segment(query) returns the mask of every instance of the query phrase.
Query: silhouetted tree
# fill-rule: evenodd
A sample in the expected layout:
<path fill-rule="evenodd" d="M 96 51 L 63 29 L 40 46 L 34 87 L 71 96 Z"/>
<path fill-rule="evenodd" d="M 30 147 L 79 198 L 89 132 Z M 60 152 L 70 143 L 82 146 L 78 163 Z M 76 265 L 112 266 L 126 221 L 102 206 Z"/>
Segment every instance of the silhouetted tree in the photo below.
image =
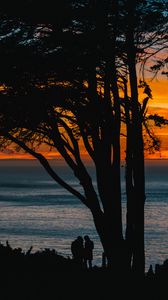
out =
<path fill-rule="evenodd" d="M 138 86 L 136 65 L 139 59 L 144 65 L 150 55 L 144 53 L 150 45 L 151 38 L 150 34 L 156 25 L 152 18 L 150 24 L 145 20 L 149 6 L 145 1 L 136 2 L 132 5 L 130 1 L 116 1 L 63 1 L 56 14 L 52 13 L 52 5 L 47 7 L 47 13 L 42 5 L 38 10 L 40 2 L 26 1 L 23 6 L 21 1 L 15 2 L 15 6 L 8 11 L 7 2 L 2 5 L 2 9 L 7 9 L 9 17 L 1 27 L 4 35 L 0 42 L 4 44 L 2 54 L 6 59 L 4 64 L 5 76 L 1 73 L 1 83 L 3 87 L 0 98 L 0 124 L 1 146 L 6 148 L 11 142 L 37 158 L 52 178 L 84 203 L 91 211 L 95 225 L 109 263 L 114 269 L 121 268 L 126 259 L 131 268 L 133 258 L 133 268 L 139 275 L 144 273 L 144 212 L 145 190 L 144 165 L 144 149 L 142 129 L 143 116 L 147 102 L 150 97 L 150 90 L 144 79 L 140 84 L 146 91 L 147 97 L 141 107 L 138 96 Z M 126 182 L 127 196 L 127 215 L 126 246 L 123 238 L 121 210 L 120 153 L 121 105 L 124 105 L 127 130 Z M 78 180 L 83 189 L 83 194 L 65 182 L 56 172 L 38 148 L 41 144 L 45 144 L 59 152 Z M 83 161 L 81 143 L 92 160 L 95 166 L 98 192 L 94 187 L 92 180 Z M 121 86 L 124 92 L 124 99 L 120 95 Z M 131 92 L 129 96 L 128 95 L 128 78 Z M 124 255 L 128 244 L 128 256 Z M 33 7 L 33 14 L 28 14 Z"/>
<path fill-rule="evenodd" d="M 152 97 L 151 90 L 145 79 L 145 66 L 147 61 L 155 54 L 162 51 L 165 46 L 166 37 L 165 22 L 164 18 L 161 20 L 163 13 L 164 2 L 160 1 L 158 2 L 134 1 L 134 3 L 128 0 L 125 7 L 126 11 L 126 23 L 127 25 L 125 30 L 126 44 L 126 53 L 129 78 L 130 94 L 130 102 L 129 100 L 126 83 L 124 80 L 125 102 L 125 113 L 127 129 L 126 166 L 126 179 L 127 201 L 127 226 L 126 235 L 128 244 L 130 248 L 129 257 L 131 260 L 131 252 L 132 250 L 133 270 L 138 274 L 143 274 L 145 265 L 144 244 L 144 214 L 145 192 L 144 154 L 143 124 L 152 141 L 152 148 L 158 148 L 158 141 L 150 131 L 146 123 L 147 104 Z M 138 93 L 138 87 L 143 88 L 146 95 L 141 105 Z M 140 61 L 143 81 L 142 79 L 138 85 L 137 65 Z M 148 18 L 148 23 L 144 20 Z"/>
<path fill-rule="evenodd" d="M 1 130 L 5 138 L 12 141 L 37 158 L 47 170 L 53 178 L 82 200 L 91 210 L 95 224 L 110 264 L 113 257 L 121 257 L 121 243 L 123 239 L 122 234 L 121 211 L 120 166 L 120 120 L 119 97 L 117 82 L 117 77 L 113 75 L 114 87 L 111 96 L 110 77 L 113 71 L 110 71 L 110 63 L 115 73 L 115 53 L 111 55 L 108 49 L 111 26 L 109 32 L 105 29 L 109 22 L 107 15 L 110 6 L 102 2 L 103 6 L 96 6 L 92 3 L 87 4 L 89 12 L 89 27 L 84 19 L 82 28 L 79 22 L 78 18 L 85 14 L 86 7 L 76 7 L 77 13 L 74 10 L 74 18 L 77 18 L 76 25 L 66 29 L 69 32 L 61 35 L 61 50 L 63 57 L 67 61 L 54 67 L 57 73 L 53 73 L 54 80 L 56 81 L 54 86 L 49 85 L 43 89 L 32 87 L 29 82 L 24 94 L 20 88 L 13 85 L 12 91 L 8 93 L 9 109 L 6 113 L 10 114 L 11 118 Z M 52 147 L 56 147 L 71 168 L 78 179 L 84 190 L 84 196 L 64 182 L 51 168 L 45 158 L 30 147 L 30 143 L 37 143 L 38 139 L 38 143 L 45 142 Z M 82 161 L 80 152 L 78 138 L 80 134 L 88 152 L 95 164 L 96 168 L 99 196 L 103 206 L 103 212 L 100 206 L 99 200 L 90 177 Z M 116 32 L 112 32 L 112 36 L 110 42 L 115 50 L 116 36 Z M 104 36 L 103 43 L 98 36 L 98 25 Z M 37 116 L 37 110 L 32 104 L 34 98 L 38 109 L 40 106 L 39 119 Z M 69 43 L 70 37 L 78 46 L 73 48 Z M 14 107 L 20 107 L 20 111 L 24 110 L 24 114 L 21 117 L 19 111 L 15 111 Z M 98 19 L 102 12 L 102 26 L 99 25 Z M 53 36 L 48 38 L 49 43 L 53 44 Z M 116 17 L 114 13 L 109 17 L 113 20 Z M 65 56 L 64 50 L 68 51 L 68 56 Z M 51 54 L 54 62 L 56 55 Z M 62 67 L 66 67 L 66 71 L 61 71 Z M 43 97 L 43 102 L 41 106 L 39 103 Z M 115 132 L 112 140 L 111 132 Z M 113 258 L 113 264 L 118 260 Z M 96 10 L 92 18 L 92 14 L 96 7 Z M 56 77 L 58 73 L 60 82 Z M 4 102 L 8 101 L 6 95 Z M 8 128 L 10 123 L 13 128 Z M 63 49 L 62 43 L 66 43 Z M 98 67 L 101 72 L 99 76 Z M 99 91 L 100 87 L 104 92 Z M 82 49 L 82 53 L 77 52 Z M 61 59 L 61 54 L 57 56 Z M 1 103 L 3 103 L 3 94 Z M 115 10 L 119 9 L 115 6 Z M 48 62 L 50 58 L 48 54 Z"/>

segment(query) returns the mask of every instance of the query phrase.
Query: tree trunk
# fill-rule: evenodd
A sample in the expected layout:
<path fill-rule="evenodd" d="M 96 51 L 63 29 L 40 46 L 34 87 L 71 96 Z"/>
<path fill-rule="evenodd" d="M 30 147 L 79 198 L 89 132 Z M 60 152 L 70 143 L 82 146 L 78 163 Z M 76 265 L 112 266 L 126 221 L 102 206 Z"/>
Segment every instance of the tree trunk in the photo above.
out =
<path fill-rule="evenodd" d="M 145 265 L 144 242 L 144 213 L 145 191 L 145 186 L 144 163 L 144 151 L 142 129 L 142 125 L 141 114 L 139 109 L 138 94 L 137 80 L 136 67 L 136 51 L 134 43 L 134 10 L 130 1 L 128 1 L 129 5 L 128 15 L 129 17 L 128 29 L 126 34 L 127 54 L 127 59 L 129 71 L 130 83 L 131 92 L 132 110 L 132 130 L 133 150 L 133 170 L 134 190 L 134 194 L 136 198 L 134 201 L 136 202 L 134 206 L 134 216 L 135 220 L 134 227 L 134 246 L 133 265 L 133 269 L 137 275 L 142 276 L 144 275 Z"/>
<path fill-rule="evenodd" d="M 131 270 L 133 254 L 133 250 L 134 230 L 134 202 L 135 204 L 133 177 L 133 153 L 132 142 L 133 144 L 132 137 L 132 122 L 130 118 L 130 102 L 128 98 L 127 89 L 127 83 L 125 82 L 124 92 L 125 94 L 125 107 L 126 129 L 126 137 L 127 135 L 126 144 L 126 168 L 125 172 L 126 188 L 127 203 L 126 222 L 126 234 L 125 232 L 126 246 L 127 266 L 128 270 Z"/>
<path fill-rule="evenodd" d="M 93 218 L 95 226 L 100 238 L 100 240 L 102 244 L 105 256 L 107 259 L 107 263 L 109 268 L 114 272 L 119 272 L 124 270 L 124 268 L 125 264 L 123 260 L 124 256 L 123 247 L 124 244 L 123 239 L 116 237 L 116 234 L 114 238 L 113 233 L 114 229 L 111 223 L 111 216 L 108 216 L 104 213 L 101 214 L 97 212 L 93 211 L 92 212 Z"/>

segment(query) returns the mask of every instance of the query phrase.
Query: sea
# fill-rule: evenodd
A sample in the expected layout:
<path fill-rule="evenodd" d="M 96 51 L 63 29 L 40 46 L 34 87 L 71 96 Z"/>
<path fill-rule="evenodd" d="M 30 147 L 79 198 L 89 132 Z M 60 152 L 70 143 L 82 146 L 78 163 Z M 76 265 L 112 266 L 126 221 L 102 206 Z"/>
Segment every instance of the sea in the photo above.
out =
<path fill-rule="evenodd" d="M 80 201 L 59 185 L 54 181 L 36 160 L 22 160 L 9 159 L 0 161 L 0 242 L 5 245 L 7 240 L 13 248 L 21 247 L 25 252 L 33 245 L 32 252 L 41 251 L 47 248 L 54 249 L 60 254 L 66 257 L 71 257 L 71 242 L 79 235 L 89 235 L 94 242 L 93 265 L 100 266 L 102 261 L 102 247 L 95 229 L 91 213 Z M 168 160 L 146 160 L 145 165 L 146 191 L 145 216 L 145 240 L 146 272 L 151 264 L 154 268 L 156 264 L 162 264 L 164 260 L 168 259 Z M 82 193 L 82 188 L 64 162 L 58 159 L 57 161 L 51 159 L 50 163 L 57 173 L 70 185 Z M 124 179 L 125 169 L 124 162 L 121 167 L 122 183 L 122 200 L 123 234 L 125 230 L 126 196 Z M 93 180 L 93 183 L 96 190 L 96 184 L 94 168 L 91 162 L 87 161 L 86 164 L 87 169 Z"/>

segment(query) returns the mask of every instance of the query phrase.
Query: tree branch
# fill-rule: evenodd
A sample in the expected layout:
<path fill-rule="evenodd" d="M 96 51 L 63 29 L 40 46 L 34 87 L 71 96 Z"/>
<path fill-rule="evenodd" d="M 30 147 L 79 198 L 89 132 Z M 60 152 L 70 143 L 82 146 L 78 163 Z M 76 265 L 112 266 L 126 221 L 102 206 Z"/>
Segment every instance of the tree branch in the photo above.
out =
<path fill-rule="evenodd" d="M 6 138 L 10 139 L 10 140 L 18 145 L 27 152 L 37 159 L 45 169 L 52 178 L 59 184 L 72 194 L 81 200 L 82 203 L 88 207 L 89 207 L 87 200 L 83 195 L 73 188 L 58 176 L 53 170 L 50 165 L 46 158 L 41 154 L 36 152 L 31 149 L 23 142 L 14 137 L 9 133 L 1 130 L 0 133 L 0 134 Z"/>

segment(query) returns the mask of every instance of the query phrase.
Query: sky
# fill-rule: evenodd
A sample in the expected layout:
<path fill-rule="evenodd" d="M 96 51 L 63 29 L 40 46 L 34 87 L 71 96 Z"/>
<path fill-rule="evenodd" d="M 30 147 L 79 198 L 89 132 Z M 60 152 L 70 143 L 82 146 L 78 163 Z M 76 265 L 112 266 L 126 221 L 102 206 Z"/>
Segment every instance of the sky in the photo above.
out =
<path fill-rule="evenodd" d="M 168 80 L 163 80 L 159 79 L 161 80 L 155 80 L 149 83 L 152 90 L 153 98 L 154 99 L 150 100 L 148 112 L 151 113 L 160 115 L 168 119 Z M 146 153 L 146 157 L 153 159 L 154 158 L 168 158 L 168 126 L 164 126 L 163 128 L 154 128 L 154 131 L 156 135 L 160 138 L 161 142 L 161 147 L 160 152 L 156 152 L 155 154 L 150 154 L 150 155 Z"/>
<path fill-rule="evenodd" d="M 168 80 L 164 79 L 154 79 L 151 83 L 150 81 L 150 86 L 152 90 L 153 99 L 150 100 L 148 110 L 149 113 L 158 114 L 168 119 Z M 160 138 L 161 142 L 161 147 L 160 151 L 158 151 L 150 155 L 147 151 L 145 154 L 145 158 L 150 159 L 168 159 L 168 126 L 164 126 L 163 128 L 154 128 L 154 131 L 156 135 Z M 0 159 L 33 159 L 33 157 L 29 155 L 22 152 L 17 153 L 12 149 L 8 149 L 4 152 L 0 152 Z M 42 151 L 43 153 L 48 159 L 59 158 L 59 154 L 54 151 L 49 151 L 45 148 L 43 148 Z M 122 147 L 121 154 L 122 159 L 126 158 L 125 157 L 124 147 Z M 84 149 L 82 151 L 84 159 L 88 159 L 88 158 Z"/>

